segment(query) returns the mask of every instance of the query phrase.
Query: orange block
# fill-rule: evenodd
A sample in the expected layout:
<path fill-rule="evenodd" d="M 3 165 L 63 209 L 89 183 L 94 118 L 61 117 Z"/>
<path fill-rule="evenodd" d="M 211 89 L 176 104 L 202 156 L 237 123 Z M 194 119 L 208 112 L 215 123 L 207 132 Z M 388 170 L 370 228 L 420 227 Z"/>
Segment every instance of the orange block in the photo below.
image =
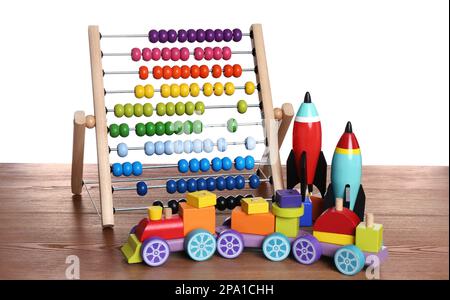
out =
<path fill-rule="evenodd" d="M 253 234 L 262 235 L 267 235 L 274 232 L 275 228 L 275 216 L 271 212 L 267 213 L 255 214 L 248 215 L 238 206 L 232 210 L 231 217 L 231 228 L 241 233 Z"/>
<path fill-rule="evenodd" d="M 183 218 L 184 228 L 184 235 L 186 235 L 193 230 L 198 229 L 203 229 L 208 231 L 212 234 L 215 234 L 216 217 L 215 212 L 215 206 L 211 206 L 202 208 L 198 208 L 191 206 L 184 202 L 180 203 L 180 210 L 179 215 Z"/>
<path fill-rule="evenodd" d="M 322 198 L 320 197 L 314 196 L 310 196 L 310 199 L 312 203 L 312 217 L 313 221 L 317 220 L 317 219 L 325 210 L 324 202 Z"/>

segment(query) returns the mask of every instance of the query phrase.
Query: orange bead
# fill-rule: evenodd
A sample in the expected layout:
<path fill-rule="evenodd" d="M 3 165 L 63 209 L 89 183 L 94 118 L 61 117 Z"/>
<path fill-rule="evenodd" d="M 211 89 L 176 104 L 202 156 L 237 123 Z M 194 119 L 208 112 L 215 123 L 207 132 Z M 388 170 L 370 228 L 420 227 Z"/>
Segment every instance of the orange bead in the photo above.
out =
<path fill-rule="evenodd" d="M 222 74 L 222 70 L 220 66 L 216 64 L 217 65 L 213 65 L 212 70 L 212 76 L 215 78 L 219 78 L 221 75 Z"/>
<path fill-rule="evenodd" d="M 185 79 L 189 78 L 190 74 L 190 70 L 189 66 L 185 65 L 184 64 L 181 68 L 181 76 L 184 80 Z"/>
<path fill-rule="evenodd" d="M 164 66 L 163 69 L 163 78 L 166 79 L 170 79 L 172 76 L 172 68 L 169 66 Z"/>
<path fill-rule="evenodd" d="M 203 78 L 207 78 L 209 75 L 210 71 L 208 67 L 209 66 L 204 65 L 201 65 L 200 68 L 200 77 Z"/>
<path fill-rule="evenodd" d="M 154 66 L 153 69 L 153 77 L 156 79 L 161 79 L 162 77 L 162 68 L 159 66 Z"/>
<path fill-rule="evenodd" d="M 148 68 L 145 66 L 141 66 L 139 69 L 139 78 L 143 80 L 147 79 L 149 74 Z"/>
<path fill-rule="evenodd" d="M 176 79 L 180 78 L 181 74 L 181 68 L 178 66 L 173 66 L 172 69 L 172 76 L 175 80 Z"/>
<path fill-rule="evenodd" d="M 200 74 L 200 68 L 196 65 L 192 65 L 194 66 L 191 66 L 190 70 L 190 74 L 192 78 L 198 78 Z"/>
<path fill-rule="evenodd" d="M 233 67 L 230 65 L 228 64 L 224 66 L 224 71 L 223 69 L 224 75 L 224 76 L 228 78 L 232 76 L 233 74 Z"/>
<path fill-rule="evenodd" d="M 233 67 L 233 76 L 236 77 L 236 78 L 241 76 L 242 74 L 242 69 L 240 65 L 239 64 L 235 64 Z"/>

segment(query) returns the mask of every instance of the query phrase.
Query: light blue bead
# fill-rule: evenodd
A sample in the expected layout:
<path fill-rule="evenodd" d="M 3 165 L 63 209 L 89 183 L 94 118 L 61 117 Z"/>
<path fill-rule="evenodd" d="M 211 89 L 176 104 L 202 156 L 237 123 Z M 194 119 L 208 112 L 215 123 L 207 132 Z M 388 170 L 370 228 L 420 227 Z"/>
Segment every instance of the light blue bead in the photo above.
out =
<path fill-rule="evenodd" d="M 233 164 L 232 163 L 231 159 L 229 157 L 226 157 L 222 158 L 222 169 L 226 171 L 230 170 L 231 169 Z"/>
<path fill-rule="evenodd" d="M 144 148 L 145 154 L 149 156 L 153 155 L 155 151 L 155 147 L 153 142 L 150 141 L 145 143 Z"/>
<path fill-rule="evenodd" d="M 174 149 L 174 153 L 179 154 L 183 153 L 184 148 L 183 147 L 183 142 L 180 140 L 176 140 L 173 144 Z"/>
<path fill-rule="evenodd" d="M 174 153 L 174 147 L 173 142 L 169 140 L 164 143 L 164 152 L 166 155 L 170 155 Z"/>
<path fill-rule="evenodd" d="M 212 169 L 216 172 L 220 171 L 222 168 L 222 160 L 220 158 L 216 157 L 214 158 L 213 158 L 211 162 L 212 166 Z"/>
<path fill-rule="evenodd" d="M 184 147 L 184 152 L 188 154 L 192 152 L 193 148 L 193 143 L 191 141 L 187 140 L 185 142 L 184 140 L 183 149 Z"/>
<path fill-rule="evenodd" d="M 194 158 L 189 161 L 189 168 L 191 172 L 198 172 L 199 170 L 199 161 L 196 159 Z"/>
<path fill-rule="evenodd" d="M 195 139 L 193 142 L 193 151 L 196 153 L 201 153 L 202 151 L 202 146 L 203 144 L 201 140 L 199 139 Z"/>
<path fill-rule="evenodd" d="M 217 141 L 217 145 L 218 151 L 223 152 L 225 152 L 227 149 L 227 143 L 225 139 L 223 138 L 219 138 Z"/>
<path fill-rule="evenodd" d="M 178 169 L 180 173 L 184 173 L 188 172 L 189 168 L 189 165 L 186 159 L 182 159 L 178 161 Z"/>
<path fill-rule="evenodd" d="M 124 143 L 119 143 L 117 146 L 117 152 L 120 157 L 124 157 L 128 155 L 128 148 L 126 144 Z"/>
<path fill-rule="evenodd" d="M 132 169 L 132 164 L 128 162 L 126 162 L 122 164 L 123 175 L 126 176 L 130 176 L 132 173 L 133 167 Z"/>
<path fill-rule="evenodd" d="M 162 155 L 164 152 L 164 143 L 161 141 L 159 141 L 155 143 L 155 153 L 158 155 Z"/>
<path fill-rule="evenodd" d="M 119 177 L 117 176 L 122 176 L 122 165 L 119 163 L 114 163 L 112 166 L 112 172 L 114 176 Z"/>
<path fill-rule="evenodd" d="M 245 139 L 245 146 L 247 150 L 251 150 L 255 149 L 256 145 L 256 140 L 252 137 L 250 136 Z"/>
<path fill-rule="evenodd" d="M 254 158 L 251 156 L 249 155 L 245 157 L 245 168 L 248 170 L 250 170 L 254 168 L 255 162 Z"/>
<path fill-rule="evenodd" d="M 243 170 L 245 167 L 245 159 L 243 157 L 239 156 L 237 158 L 236 156 L 234 163 L 235 161 L 235 169 L 238 170 Z"/>
<path fill-rule="evenodd" d="M 142 164 L 139 162 L 137 161 L 132 164 L 133 174 L 135 176 L 140 176 L 142 174 L 143 170 Z"/>
<path fill-rule="evenodd" d="M 200 161 L 200 170 L 203 172 L 207 172 L 210 168 L 210 163 L 208 159 L 204 158 L 203 157 Z"/>
<path fill-rule="evenodd" d="M 212 140 L 210 139 L 205 139 L 203 142 L 203 151 L 207 153 L 209 153 L 213 151 L 214 149 L 214 144 Z"/>

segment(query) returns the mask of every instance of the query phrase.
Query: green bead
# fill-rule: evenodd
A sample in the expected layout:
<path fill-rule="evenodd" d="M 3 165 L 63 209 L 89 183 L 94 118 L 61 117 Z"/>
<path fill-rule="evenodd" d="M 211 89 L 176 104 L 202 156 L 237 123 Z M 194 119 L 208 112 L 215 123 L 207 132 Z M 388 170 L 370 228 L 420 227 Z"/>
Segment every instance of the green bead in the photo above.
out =
<path fill-rule="evenodd" d="M 175 134 L 181 134 L 183 131 L 183 122 L 179 121 L 175 121 L 173 125 L 173 129 Z"/>
<path fill-rule="evenodd" d="M 192 115 L 194 113 L 195 107 L 193 102 L 189 101 L 185 103 L 185 113 L 188 115 Z"/>
<path fill-rule="evenodd" d="M 157 123 L 156 121 L 155 127 L 155 131 L 156 135 L 160 136 L 164 135 L 165 131 L 165 124 L 163 122 L 159 121 Z"/>
<path fill-rule="evenodd" d="M 146 133 L 146 128 L 144 124 L 142 123 L 138 123 L 137 125 L 136 123 L 135 129 L 136 135 L 141 137 L 145 135 Z"/>
<path fill-rule="evenodd" d="M 199 120 L 197 120 L 193 122 L 193 132 L 197 134 L 200 134 L 202 131 L 202 122 Z"/>
<path fill-rule="evenodd" d="M 238 123 L 237 123 L 236 119 L 232 118 L 227 121 L 227 130 L 232 133 L 236 132 L 238 127 Z"/>
<path fill-rule="evenodd" d="M 145 103 L 143 106 L 143 112 L 144 116 L 148 117 L 152 116 L 153 112 L 153 105 L 150 103 Z"/>
<path fill-rule="evenodd" d="M 199 101 L 195 103 L 195 110 L 196 114 L 202 115 L 203 114 L 205 110 L 205 106 L 203 102 L 201 101 Z"/>
<path fill-rule="evenodd" d="M 152 122 L 147 122 L 145 126 L 146 128 L 146 135 L 149 136 L 153 136 L 155 133 L 155 124 Z"/>
<path fill-rule="evenodd" d="M 133 116 L 134 112 L 134 109 L 132 104 L 131 103 L 127 103 L 126 105 L 125 103 L 124 110 L 124 115 L 129 118 Z"/>
<path fill-rule="evenodd" d="M 121 138 L 122 137 L 127 137 L 129 134 L 129 128 L 128 124 L 124 123 L 123 123 L 119 125 L 119 130 Z"/>
<path fill-rule="evenodd" d="M 109 132 L 111 137 L 115 138 L 119 136 L 119 125 L 115 124 L 111 124 L 109 127 Z"/>
<path fill-rule="evenodd" d="M 134 104 L 134 115 L 137 117 L 141 117 L 143 114 L 143 105 L 141 103 L 138 103 Z"/>
<path fill-rule="evenodd" d="M 163 103 L 158 103 L 156 107 L 157 115 L 160 116 L 164 116 L 166 112 L 166 105 Z"/>
<path fill-rule="evenodd" d="M 185 104 L 182 102 L 177 102 L 175 106 L 175 110 L 177 115 L 180 116 L 184 114 L 185 112 Z"/>
<path fill-rule="evenodd" d="M 166 103 L 166 114 L 169 116 L 173 116 L 175 113 L 175 104 L 173 102 L 170 102 Z"/>
<path fill-rule="evenodd" d="M 123 116 L 124 114 L 124 106 L 121 104 L 116 104 L 114 107 L 114 115 L 119 118 Z"/>
<path fill-rule="evenodd" d="M 237 104 L 237 109 L 240 114 L 242 114 L 246 112 L 247 110 L 247 106 L 248 108 L 246 101 L 244 100 L 239 100 Z"/>
<path fill-rule="evenodd" d="M 174 127 L 172 122 L 168 121 L 165 124 L 165 134 L 168 135 L 172 135 L 174 132 Z"/>
<path fill-rule="evenodd" d="M 188 120 L 189 121 L 185 121 L 183 125 L 184 133 L 187 134 L 191 134 L 193 130 L 193 124 L 192 122 Z"/>

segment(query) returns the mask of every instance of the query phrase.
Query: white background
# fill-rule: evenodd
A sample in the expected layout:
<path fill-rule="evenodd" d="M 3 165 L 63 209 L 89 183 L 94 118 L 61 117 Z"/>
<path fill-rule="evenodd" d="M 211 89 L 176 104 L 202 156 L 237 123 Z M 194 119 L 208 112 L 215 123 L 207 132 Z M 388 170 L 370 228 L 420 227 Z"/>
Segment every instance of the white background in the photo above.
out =
<path fill-rule="evenodd" d="M 449 48 L 448 1 L 234 1 L 162 1 L 0 1 L 0 87 L 1 115 L 0 162 L 58 162 L 69 163 L 71 159 L 73 111 L 81 109 L 93 113 L 87 31 L 87 25 L 98 24 L 103 33 L 146 33 L 149 29 L 190 28 L 242 28 L 245 32 L 251 23 L 262 23 L 263 27 L 274 105 L 279 106 L 284 102 L 291 102 L 297 110 L 305 92 L 309 90 L 322 119 L 323 149 L 329 164 L 338 139 L 343 131 L 347 120 L 351 120 L 362 150 L 364 165 L 448 165 Z M 94 131 L 89 131 L 87 141 L 85 158 L 87 162 L 96 162 Z M 292 144 L 290 130 L 282 150 L 282 160 L 286 159 Z M 130 40 L 121 50 L 128 50 L 134 46 Z"/>

